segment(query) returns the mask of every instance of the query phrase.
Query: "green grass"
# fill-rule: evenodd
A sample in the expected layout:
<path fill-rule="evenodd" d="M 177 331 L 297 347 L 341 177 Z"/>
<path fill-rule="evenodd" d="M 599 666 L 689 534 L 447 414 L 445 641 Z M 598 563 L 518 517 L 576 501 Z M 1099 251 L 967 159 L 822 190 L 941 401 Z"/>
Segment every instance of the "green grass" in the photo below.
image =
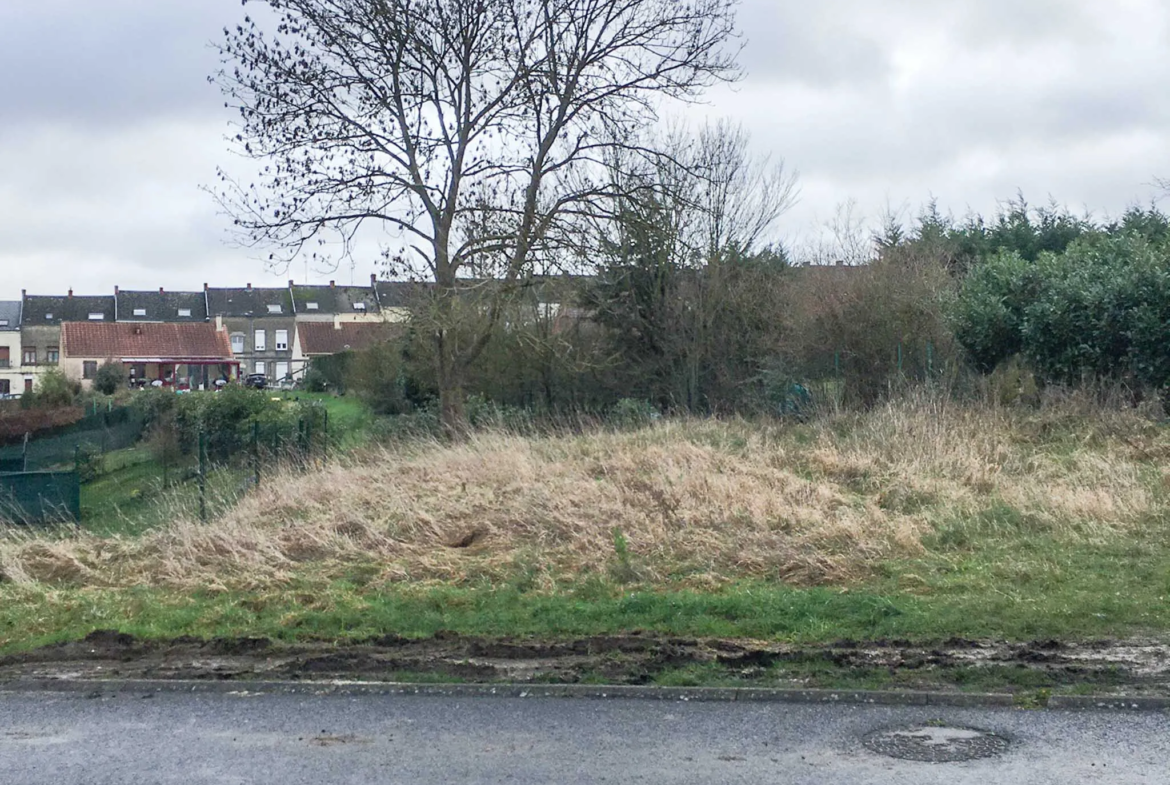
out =
<path fill-rule="evenodd" d="M 519 558 L 511 570 L 493 570 L 488 579 L 469 569 L 457 583 L 377 583 L 386 565 L 366 555 L 342 564 L 327 559 L 296 561 L 260 593 L 203 590 L 189 593 L 163 588 L 76 588 L 66 582 L 19 586 L 0 580 L 0 653 L 81 637 L 96 629 L 116 629 L 146 638 L 263 636 L 282 641 L 355 641 L 389 633 L 422 638 L 446 631 L 475 636 L 531 636 L 549 639 L 645 631 L 687 637 L 749 638 L 815 644 L 843 640 L 941 641 L 951 637 L 1020 640 L 1170 637 L 1170 480 L 1160 462 L 1142 463 L 1141 484 L 1152 500 L 1137 520 L 1076 520 L 1056 507 L 1027 513 L 1005 501 L 1011 495 L 990 492 L 968 507 L 953 507 L 933 489 L 861 472 L 831 478 L 842 498 L 859 506 L 870 504 L 927 522 L 920 549 L 890 549 L 900 554 L 821 588 L 799 588 L 768 580 L 742 580 L 708 591 L 687 586 L 694 573 L 681 568 L 655 584 L 643 584 L 650 554 L 632 547 L 621 529 L 612 530 L 612 551 L 543 592 L 540 567 Z M 830 662 L 791 662 L 748 672 L 694 664 L 649 675 L 656 683 L 857 688 L 1010 689 L 1039 703 L 1048 692 L 1090 690 L 1115 686 L 1111 674 L 1093 675 L 1080 682 L 1037 670 L 989 667 L 890 672 L 882 669 L 843 669 Z M 82 490 L 88 530 L 102 534 L 135 534 L 164 521 L 168 509 L 195 504 L 195 484 L 181 482 L 169 507 L 154 502 L 162 475 L 143 450 L 131 450 L 106 457 L 107 474 Z M 329 407 L 332 433 L 353 434 L 350 444 L 357 444 L 371 415 L 357 399 L 289 393 Z M 241 487 L 239 476 L 220 472 L 213 481 L 213 496 L 231 500 Z M 730 456 L 746 449 L 740 442 L 698 429 L 700 439 L 722 439 L 715 446 Z M 1064 441 L 1035 443 L 1037 455 L 1059 455 Z M 811 435 L 812 424 L 792 428 L 797 444 Z M 810 479 L 829 484 L 822 469 L 804 465 Z M 1112 466 L 1129 466 L 1114 454 Z M 833 425 L 848 430 L 848 420 Z"/>
<path fill-rule="evenodd" d="M 194 458 L 189 457 L 181 465 L 163 468 L 145 447 L 140 446 L 105 454 L 98 478 L 81 486 L 82 529 L 104 535 L 120 534 L 136 535 L 166 523 L 176 505 L 197 505 L 197 486 L 193 478 Z M 357 396 L 340 397 L 329 393 L 273 392 L 271 397 L 319 403 L 329 411 L 329 428 L 334 444 L 346 451 L 364 444 L 374 415 Z M 215 510 L 222 509 L 232 499 L 237 498 L 246 479 L 246 471 L 214 471 L 209 480 L 209 494 Z"/>
<path fill-rule="evenodd" d="M 329 417 L 329 429 L 334 442 L 345 449 L 354 447 L 364 443 L 366 434 L 373 420 L 374 416 L 370 408 L 355 395 L 339 396 L 329 393 L 296 392 L 274 392 L 272 397 L 280 397 L 286 400 L 318 403 L 327 409 Z"/>
<path fill-rule="evenodd" d="M 173 516 L 176 509 L 198 510 L 199 495 L 195 459 L 188 459 L 178 466 L 162 467 L 145 448 L 136 447 L 103 455 L 102 471 L 96 479 L 81 486 L 81 530 L 102 536 L 120 535 L 136 536 L 165 524 Z M 217 469 L 209 472 L 206 490 L 209 515 L 218 514 L 229 507 L 246 489 L 247 472 L 241 470 Z"/>
<path fill-rule="evenodd" d="M 895 590 L 796 589 L 767 583 L 740 583 L 712 593 L 663 589 L 632 591 L 599 577 L 565 586 L 554 593 L 531 593 L 512 588 L 405 588 L 385 590 L 343 582 L 322 585 L 309 577 L 263 594 L 197 592 L 189 595 L 160 589 L 30 588 L 0 585 L 0 651 L 80 637 L 97 628 L 113 628 L 154 639 L 188 634 L 204 637 L 261 635 L 279 640 L 352 640 L 390 633 L 424 638 L 441 631 L 490 636 L 530 635 L 549 638 L 609 634 L 640 630 L 683 636 L 725 637 L 817 643 L 840 640 L 906 639 L 927 642 L 956 636 L 1015 640 L 1123 637 L 1170 631 L 1170 609 L 1165 586 L 1116 573 L 1109 592 L 1101 587 L 1109 578 L 1101 574 L 1089 582 L 1016 589 L 1013 594 L 952 585 L 949 590 L 923 596 Z"/>

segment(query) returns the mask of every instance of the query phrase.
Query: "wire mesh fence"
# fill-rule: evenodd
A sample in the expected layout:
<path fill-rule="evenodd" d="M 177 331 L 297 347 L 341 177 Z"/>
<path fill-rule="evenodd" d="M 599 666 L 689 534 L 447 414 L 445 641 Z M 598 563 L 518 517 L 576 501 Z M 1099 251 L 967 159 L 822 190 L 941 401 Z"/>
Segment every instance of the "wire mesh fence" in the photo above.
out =
<path fill-rule="evenodd" d="M 199 416 L 178 416 L 172 411 L 162 418 L 136 407 L 107 408 L 66 427 L 56 428 L 0 448 L 0 520 L 21 523 L 80 522 L 85 510 L 79 501 L 84 487 L 95 486 L 90 495 L 120 497 L 118 481 L 126 471 L 150 479 L 150 494 L 157 498 L 181 489 L 190 513 L 206 521 L 215 507 L 208 499 L 222 497 L 226 482 L 242 492 L 261 483 L 276 467 L 308 468 L 325 464 L 331 451 L 328 411 L 322 406 L 283 410 L 275 406 L 257 413 L 202 410 Z"/>

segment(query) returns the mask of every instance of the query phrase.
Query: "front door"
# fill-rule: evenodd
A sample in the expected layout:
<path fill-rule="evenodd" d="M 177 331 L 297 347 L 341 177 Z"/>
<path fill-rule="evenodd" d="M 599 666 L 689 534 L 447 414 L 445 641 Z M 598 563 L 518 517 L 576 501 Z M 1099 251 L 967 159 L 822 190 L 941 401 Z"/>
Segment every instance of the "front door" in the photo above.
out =
<path fill-rule="evenodd" d="M 33 393 L 33 379 L 27 377 L 24 381 L 24 393 Z"/>

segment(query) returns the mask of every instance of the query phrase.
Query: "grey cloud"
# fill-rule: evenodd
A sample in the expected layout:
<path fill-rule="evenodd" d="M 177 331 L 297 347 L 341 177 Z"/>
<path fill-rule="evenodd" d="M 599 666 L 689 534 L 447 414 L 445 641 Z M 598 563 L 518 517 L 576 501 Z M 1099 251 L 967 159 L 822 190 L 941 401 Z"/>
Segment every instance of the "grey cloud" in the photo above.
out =
<path fill-rule="evenodd" d="M 748 75 L 735 89 L 716 90 L 699 112 L 743 121 L 760 152 L 783 158 L 803 175 L 801 202 L 785 220 L 785 233 L 806 234 L 850 196 L 873 216 L 888 202 L 918 204 L 935 195 L 943 208 L 962 216 L 969 208 L 986 212 L 1021 188 L 1037 202 L 1048 197 L 1112 214 L 1155 194 L 1147 185 L 1158 174 L 1170 176 L 1170 69 L 1170 8 L 1164 0 L 1128 0 L 1124 5 L 1078 0 L 824 0 L 742 0 L 740 20 L 746 42 L 741 60 Z M 246 13 L 237 0 L 0 0 L 0 299 L 27 289 L 139 287 L 195 288 L 204 281 L 277 282 L 288 274 L 269 275 L 255 253 L 225 245 L 227 221 L 198 186 L 213 183 L 216 164 L 241 174 L 244 163 L 231 158 L 223 139 L 229 117 L 215 88 L 205 82 L 217 59 L 208 45 Z M 375 270 L 376 243 L 368 244 L 358 280 Z"/>
<path fill-rule="evenodd" d="M 771 80 L 800 82 L 818 86 L 833 86 L 848 82 L 877 82 L 885 78 L 890 67 L 889 54 L 871 32 L 855 25 L 856 15 L 849 13 L 852 0 L 826 0 L 815 4 L 754 2 L 742 5 L 739 21 L 746 43 L 741 60 L 750 81 Z"/>
<path fill-rule="evenodd" d="M 218 60 L 209 43 L 220 38 L 222 28 L 242 17 L 238 0 L 166 0 L 142 2 L 135 0 L 8 0 L 0 8 L 0 112 L 0 125 L 49 121 L 128 125 L 147 115 L 204 113 L 223 103 L 216 90 L 205 82 Z"/>

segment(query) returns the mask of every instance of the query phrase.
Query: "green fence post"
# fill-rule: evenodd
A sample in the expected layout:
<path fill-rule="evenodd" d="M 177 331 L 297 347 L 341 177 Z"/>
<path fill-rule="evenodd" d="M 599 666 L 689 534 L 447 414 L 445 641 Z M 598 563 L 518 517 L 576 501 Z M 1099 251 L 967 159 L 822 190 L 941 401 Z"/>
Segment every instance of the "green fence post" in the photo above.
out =
<path fill-rule="evenodd" d="M 329 412 L 327 408 L 323 410 L 323 429 L 324 433 L 323 444 L 323 465 L 327 465 L 329 454 L 330 443 L 329 442 Z"/>
<path fill-rule="evenodd" d="M 254 486 L 259 487 L 261 479 L 261 474 L 259 452 L 259 422 L 254 420 L 253 427 L 252 450 L 252 456 L 254 480 Z"/>
<path fill-rule="evenodd" d="M 903 370 L 903 345 L 900 340 L 897 346 L 897 365 L 899 374 L 902 374 Z"/>
<path fill-rule="evenodd" d="M 926 346 L 927 352 L 927 370 L 928 376 L 933 376 L 934 349 L 932 341 L 928 341 Z"/>
<path fill-rule="evenodd" d="M 198 450 L 199 472 L 198 478 L 199 482 L 199 509 L 200 519 L 202 523 L 207 523 L 206 494 L 206 438 L 204 432 L 200 430 L 199 437 Z"/>

